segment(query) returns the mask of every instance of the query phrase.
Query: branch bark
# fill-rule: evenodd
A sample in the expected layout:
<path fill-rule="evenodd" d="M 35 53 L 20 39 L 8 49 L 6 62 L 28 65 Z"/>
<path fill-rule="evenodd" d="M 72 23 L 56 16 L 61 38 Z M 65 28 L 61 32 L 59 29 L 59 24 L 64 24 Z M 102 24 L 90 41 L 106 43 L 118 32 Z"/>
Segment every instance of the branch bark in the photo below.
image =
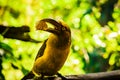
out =
<path fill-rule="evenodd" d="M 116 71 L 102 72 L 96 73 L 92 73 L 81 75 L 74 75 L 66 76 L 68 80 L 73 80 L 71 79 L 78 80 L 120 80 L 120 70 L 114 70 Z"/>
<path fill-rule="evenodd" d="M 32 39 L 28 33 L 30 32 L 30 28 L 27 26 L 16 27 L 14 26 L 8 26 L 0 25 L 0 33 L 3 37 L 8 38 L 16 39 L 25 41 L 36 42 L 41 42 L 33 39 Z"/>
<path fill-rule="evenodd" d="M 114 71 L 105 72 L 93 73 L 86 74 L 76 75 L 68 75 L 64 76 L 68 79 L 66 80 L 120 80 L 120 70 L 116 70 Z M 46 80 L 61 80 L 60 77 L 48 77 L 46 78 L 44 79 Z M 40 80 L 40 78 L 39 78 L 35 80 Z"/>

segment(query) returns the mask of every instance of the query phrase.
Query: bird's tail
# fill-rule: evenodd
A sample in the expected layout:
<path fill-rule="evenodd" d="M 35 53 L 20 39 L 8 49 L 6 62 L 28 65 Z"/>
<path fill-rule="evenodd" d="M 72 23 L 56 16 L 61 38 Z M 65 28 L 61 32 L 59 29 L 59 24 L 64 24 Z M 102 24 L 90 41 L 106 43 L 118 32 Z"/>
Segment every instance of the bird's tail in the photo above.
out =
<path fill-rule="evenodd" d="M 34 75 L 32 71 L 31 71 L 21 79 L 22 80 L 33 79 L 35 75 Z"/>

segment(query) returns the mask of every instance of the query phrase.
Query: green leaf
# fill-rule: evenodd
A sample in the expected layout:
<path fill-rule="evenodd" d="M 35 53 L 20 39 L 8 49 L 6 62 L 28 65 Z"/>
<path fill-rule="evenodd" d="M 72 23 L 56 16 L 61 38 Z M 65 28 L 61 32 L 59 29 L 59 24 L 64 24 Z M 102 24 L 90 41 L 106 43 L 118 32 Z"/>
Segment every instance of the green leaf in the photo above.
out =
<path fill-rule="evenodd" d="M 8 52 L 12 55 L 13 55 L 12 52 L 12 48 L 8 45 L 2 42 L 0 42 L 0 48 L 6 51 L 7 52 Z"/>

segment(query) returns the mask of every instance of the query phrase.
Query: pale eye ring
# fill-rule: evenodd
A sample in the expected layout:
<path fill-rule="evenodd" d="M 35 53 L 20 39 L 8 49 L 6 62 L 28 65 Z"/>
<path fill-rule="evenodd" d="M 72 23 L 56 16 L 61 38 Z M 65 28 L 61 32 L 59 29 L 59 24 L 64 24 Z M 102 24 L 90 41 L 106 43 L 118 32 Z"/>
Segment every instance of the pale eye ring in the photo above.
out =
<path fill-rule="evenodd" d="M 62 27 L 62 30 L 65 31 L 67 29 L 64 27 Z"/>
<path fill-rule="evenodd" d="M 56 26 L 55 29 L 56 30 L 57 30 Z"/>

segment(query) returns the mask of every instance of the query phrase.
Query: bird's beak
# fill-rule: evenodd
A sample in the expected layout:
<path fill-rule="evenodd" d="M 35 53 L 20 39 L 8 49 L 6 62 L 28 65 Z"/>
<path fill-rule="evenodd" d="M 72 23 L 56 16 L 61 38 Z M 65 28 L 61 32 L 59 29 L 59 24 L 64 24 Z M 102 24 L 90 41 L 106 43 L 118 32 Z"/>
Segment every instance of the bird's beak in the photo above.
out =
<path fill-rule="evenodd" d="M 37 31 L 38 30 L 42 30 L 50 32 L 55 34 L 59 34 L 59 29 L 63 26 L 61 24 L 56 21 L 52 19 L 44 19 L 40 20 L 36 26 Z M 53 25 L 55 27 L 53 28 L 49 28 L 46 23 L 47 22 Z"/>

